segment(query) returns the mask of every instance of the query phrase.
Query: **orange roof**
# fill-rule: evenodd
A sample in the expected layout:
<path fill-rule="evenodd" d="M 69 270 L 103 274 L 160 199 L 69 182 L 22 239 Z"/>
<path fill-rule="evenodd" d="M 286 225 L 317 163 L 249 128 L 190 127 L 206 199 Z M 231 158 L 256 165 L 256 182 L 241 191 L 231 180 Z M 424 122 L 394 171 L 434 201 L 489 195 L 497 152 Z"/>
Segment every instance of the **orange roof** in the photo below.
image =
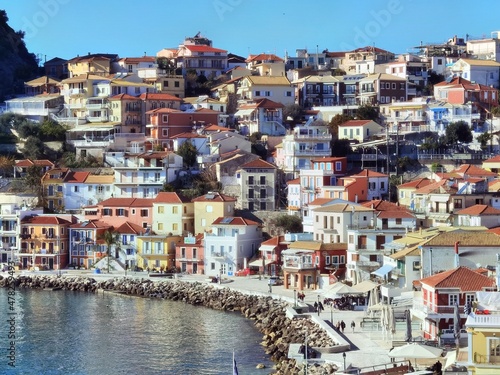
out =
<path fill-rule="evenodd" d="M 500 235 L 500 226 L 498 227 L 488 229 L 488 232 L 491 232 L 497 235 Z"/>
<path fill-rule="evenodd" d="M 210 192 L 206 194 L 192 199 L 192 202 L 234 202 L 238 199 L 216 192 Z"/>
<path fill-rule="evenodd" d="M 452 172 L 458 173 L 463 175 L 466 174 L 470 176 L 472 175 L 476 175 L 482 176 L 486 175 L 491 176 L 497 176 L 498 174 L 470 164 L 463 164 L 458 168 L 456 169 Z"/>
<path fill-rule="evenodd" d="M 281 58 L 273 54 L 260 54 L 256 55 L 249 55 L 249 56 L 246 61 L 248 64 L 248 62 L 257 61 L 262 61 L 267 60 L 279 62 L 283 62 L 285 61 Z"/>
<path fill-rule="evenodd" d="M 371 120 L 350 120 L 339 125 L 339 126 L 345 127 L 346 126 L 363 126 L 373 121 Z"/>
<path fill-rule="evenodd" d="M 154 203 L 167 203 L 171 204 L 176 203 L 187 203 L 191 202 L 189 199 L 181 195 L 180 195 L 176 192 L 160 192 L 156 197 L 154 200 Z"/>
<path fill-rule="evenodd" d="M 240 168 L 246 168 L 244 169 L 251 168 L 269 168 L 276 169 L 276 166 L 268 162 L 261 159 L 258 159 L 254 160 L 242 165 Z"/>
<path fill-rule="evenodd" d="M 363 170 L 359 173 L 355 175 L 349 176 L 352 177 L 388 177 L 388 175 L 374 171 L 366 169 L 364 170 Z"/>
<path fill-rule="evenodd" d="M 176 96 L 165 93 L 142 93 L 139 97 L 140 99 L 145 100 L 160 100 L 179 101 L 179 102 L 183 99 L 176 97 Z"/>
<path fill-rule="evenodd" d="M 281 236 L 275 236 L 266 241 L 262 242 L 261 245 L 276 246 L 280 245 L 284 240 L 284 236 L 280 235 Z"/>
<path fill-rule="evenodd" d="M 211 224 L 214 225 L 246 225 L 260 225 L 260 223 L 241 217 L 219 217 Z"/>
<path fill-rule="evenodd" d="M 124 93 L 116 95 L 110 97 L 109 100 L 137 100 L 140 98 L 131 95 L 129 94 Z"/>
<path fill-rule="evenodd" d="M 291 180 L 287 181 L 287 184 L 290 185 L 296 185 L 294 184 L 300 185 L 300 178 L 298 178 Z"/>
<path fill-rule="evenodd" d="M 432 182 L 430 179 L 426 178 L 420 178 L 422 179 L 418 179 L 399 185 L 398 188 L 414 188 L 418 189 L 422 187 L 426 186 L 432 183 Z"/>
<path fill-rule="evenodd" d="M 232 130 L 226 127 L 224 127 L 217 125 L 211 124 L 203 128 L 204 131 L 212 132 L 221 131 L 232 131 Z"/>
<path fill-rule="evenodd" d="M 225 53 L 228 51 L 224 50 L 215 48 L 210 46 L 204 45 L 184 45 L 184 47 L 192 52 L 220 52 Z"/>
<path fill-rule="evenodd" d="M 67 183 L 83 183 L 90 174 L 90 172 L 79 172 L 69 171 L 64 178 L 64 182 Z"/>
<path fill-rule="evenodd" d="M 184 132 L 170 137 L 171 139 L 188 138 L 206 138 L 206 135 L 201 135 L 197 133 L 189 132 Z"/>
<path fill-rule="evenodd" d="M 50 225 L 71 224 L 71 222 L 65 219 L 55 216 L 29 216 L 22 219 L 21 223 L 24 224 L 42 225 Z"/>
<path fill-rule="evenodd" d="M 484 163 L 493 162 L 500 162 L 500 155 L 497 155 L 493 157 L 484 161 L 483 160 L 483 165 Z"/>
<path fill-rule="evenodd" d="M 132 223 L 131 223 L 127 221 L 117 228 L 115 229 L 117 233 L 124 234 L 139 234 L 144 233 L 145 229 L 139 225 Z"/>
<path fill-rule="evenodd" d="M 345 157 L 320 157 L 322 158 L 311 159 L 311 161 L 316 163 L 321 162 L 331 162 L 347 160 L 347 158 Z"/>
<path fill-rule="evenodd" d="M 54 163 L 46 159 L 39 160 L 23 159 L 25 160 L 20 160 L 15 162 L 15 166 L 18 167 L 28 167 L 33 165 L 37 165 L 43 167 L 45 166 L 52 167 L 54 166 Z"/>
<path fill-rule="evenodd" d="M 476 204 L 476 205 L 471 206 L 456 212 L 457 215 L 469 215 L 474 216 L 495 215 L 500 215 L 500 210 L 487 205 Z"/>
<path fill-rule="evenodd" d="M 131 64 L 143 62 L 153 62 L 153 64 L 156 60 L 157 59 L 153 56 L 144 56 L 140 57 L 125 57 L 119 60 L 127 63 L 131 63 Z"/>
<path fill-rule="evenodd" d="M 152 207 L 154 199 L 152 198 L 109 198 L 99 203 L 98 205 L 104 207 Z"/>
<path fill-rule="evenodd" d="M 442 188 L 447 191 L 452 190 L 448 185 L 448 180 L 445 179 L 437 182 L 434 182 L 430 184 L 420 188 L 415 191 L 416 194 L 427 194 L 439 189 Z M 456 190 L 456 188 L 453 189 Z"/>
<path fill-rule="evenodd" d="M 314 206 L 318 205 L 321 206 L 330 202 L 334 200 L 333 198 L 317 198 L 315 199 L 309 203 L 309 206 Z"/>
<path fill-rule="evenodd" d="M 420 280 L 422 284 L 427 285 L 436 289 L 439 288 L 456 288 L 463 292 L 481 291 L 487 288 L 495 287 L 495 280 L 492 279 L 474 271 L 467 267 L 462 266 L 457 268 L 439 273 Z"/>
<path fill-rule="evenodd" d="M 74 224 L 69 227 L 74 228 L 89 228 L 93 229 L 104 228 L 111 228 L 112 226 L 102 221 L 98 220 L 91 220 L 89 221 L 84 221 L 80 223 Z"/>

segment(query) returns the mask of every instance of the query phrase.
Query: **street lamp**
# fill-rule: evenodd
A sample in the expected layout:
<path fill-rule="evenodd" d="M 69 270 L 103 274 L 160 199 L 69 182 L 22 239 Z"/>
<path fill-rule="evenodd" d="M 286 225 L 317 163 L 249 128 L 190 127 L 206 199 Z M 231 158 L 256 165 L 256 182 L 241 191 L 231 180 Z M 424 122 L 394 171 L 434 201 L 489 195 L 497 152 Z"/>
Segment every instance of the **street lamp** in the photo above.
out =
<path fill-rule="evenodd" d="M 331 313 L 331 319 L 330 319 L 332 326 L 334 325 L 333 320 L 333 303 L 330 303 Z"/>
<path fill-rule="evenodd" d="M 346 354 L 344 351 L 342 355 L 343 357 L 344 367 L 343 365 L 344 372 L 346 369 Z"/>
<path fill-rule="evenodd" d="M 318 300 L 317 309 L 318 316 L 320 316 L 320 297 L 318 293 L 317 300 Z"/>
<path fill-rule="evenodd" d="M 306 328 L 305 337 L 305 369 L 304 374 L 307 375 L 308 369 L 308 351 L 307 342 L 308 338 L 307 333 L 308 333 Z"/>
<path fill-rule="evenodd" d="M 297 291 L 298 290 L 294 289 L 294 306 L 296 309 L 297 305 Z"/>

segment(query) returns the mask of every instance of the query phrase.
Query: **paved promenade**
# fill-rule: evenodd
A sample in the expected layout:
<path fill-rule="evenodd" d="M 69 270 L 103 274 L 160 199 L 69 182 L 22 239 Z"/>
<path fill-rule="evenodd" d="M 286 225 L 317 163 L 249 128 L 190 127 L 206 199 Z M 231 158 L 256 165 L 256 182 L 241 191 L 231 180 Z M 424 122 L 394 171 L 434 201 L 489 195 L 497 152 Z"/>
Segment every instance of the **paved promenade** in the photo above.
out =
<path fill-rule="evenodd" d="M 347 324 L 343 334 L 343 339 L 351 344 L 351 350 L 346 353 L 345 363 L 347 367 L 352 366 L 358 368 L 368 367 L 387 364 L 391 362 L 391 358 L 387 355 L 392 346 L 392 340 L 404 340 L 404 328 L 392 335 L 384 332 L 379 327 L 361 327 L 361 321 L 366 315 L 366 311 L 346 311 L 338 310 L 325 306 L 325 310 L 320 313 L 319 317 L 329 325 L 333 317 L 333 322 L 343 321 Z M 282 286 L 272 286 L 270 291 L 267 278 L 259 279 L 257 275 L 248 277 L 231 277 L 223 278 L 221 284 L 210 284 L 219 287 L 227 287 L 248 294 L 263 296 L 271 295 L 275 298 L 282 299 L 291 304 L 303 303 L 295 300 L 294 290 L 287 290 Z M 92 277 L 99 281 L 110 278 L 121 278 L 125 276 L 124 272 L 115 272 L 99 274 L 95 274 L 89 271 L 63 270 L 62 276 L 83 276 Z M 317 291 L 304 291 L 305 295 L 304 304 L 313 305 L 319 298 L 323 302 L 322 290 Z M 189 282 L 199 282 L 210 283 L 205 275 L 179 275 L 178 280 Z M 132 272 L 128 271 L 127 278 L 149 278 L 155 281 L 169 280 L 162 277 L 150 277 L 144 272 Z M 333 353 L 323 356 L 335 362 L 342 368 L 344 361 L 342 353 Z M 17 274 L 36 275 L 54 275 L 58 272 L 21 272 Z M 356 325 L 354 333 L 350 326 L 353 320 Z M 413 336 L 418 336 L 419 332 L 415 332 Z M 312 312 L 316 317 L 318 313 Z"/>

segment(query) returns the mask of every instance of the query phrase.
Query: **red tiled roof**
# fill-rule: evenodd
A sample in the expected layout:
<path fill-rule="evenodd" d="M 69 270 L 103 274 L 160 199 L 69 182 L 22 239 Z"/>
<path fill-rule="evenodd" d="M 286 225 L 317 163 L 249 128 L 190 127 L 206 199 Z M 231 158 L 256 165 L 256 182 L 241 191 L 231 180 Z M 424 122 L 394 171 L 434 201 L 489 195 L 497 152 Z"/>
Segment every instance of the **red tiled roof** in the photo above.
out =
<path fill-rule="evenodd" d="M 259 54 L 257 55 L 249 55 L 249 56 L 246 61 L 248 64 L 248 62 L 257 61 L 270 60 L 278 62 L 283 62 L 285 61 L 281 58 L 273 54 Z"/>
<path fill-rule="evenodd" d="M 333 198 L 317 198 L 315 199 L 309 203 L 309 206 L 314 206 L 318 205 L 321 206 L 334 200 Z"/>
<path fill-rule="evenodd" d="M 176 192 L 160 192 L 156 197 L 154 200 L 154 203 L 165 203 L 169 204 L 178 203 L 189 203 L 192 201 L 191 200 L 181 195 L 180 195 Z"/>
<path fill-rule="evenodd" d="M 66 174 L 64 181 L 66 183 L 81 183 L 85 182 L 85 181 L 90 174 L 90 172 L 79 172 L 71 171 Z"/>
<path fill-rule="evenodd" d="M 192 52 L 220 52 L 225 53 L 228 51 L 224 50 L 215 48 L 210 46 L 202 45 L 184 45 L 184 47 Z"/>
<path fill-rule="evenodd" d="M 219 217 L 211 224 L 214 225 L 240 225 L 238 226 L 245 225 L 260 225 L 260 223 L 241 217 Z"/>
<path fill-rule="evenodd" d="M 433 192 L 438 189 L 442 188 L 445 190 L 456 190 L 456 188 L 451 188 L 448 184 L 449 181 L 446 179 L 436 182 L 434 182 L 430 184 L 420 188 L 415 191 L 416 194 L 427 194 Z"/>
<path fill-rule="evenodd" d="M 269 168 L 276 169 L 276 166 L 268 162 L 261 159 L 257 159 L 255 160 L 254 160 L 240 166 L 242 167 L 239 168 L 246 168 L 244 169 L 253 168 Z"/>
<path fill-rule="evenodd" d="M 339 126 L 345 127 L 354 126 L 363 126 L 373 121 L 371 120 L 350 120 L 339 125 Z"/>
<path fill-rule="evenodd" d="M 112 226 L 105 222 L 98 220 L 91 220 L 89 221 L 84 221 L 80 223 L 74 224 L 69 227 L 74 228 L 92 228 L 96 229 L 101 228 L 111 228 Z"/>
<path fill-rule="evenodd" d="M 484 161 L 483 160 L 483 165 L 484 163 L 495 162 L 500 162 L 500 155 L 497 155 L 493 157 Z"/>
<path fill-rule="evenodd" d="M 131 64 L 143 62 L 155 62 L 156 60 L 157 59 L 153 56 L 143 56 L 141 57 L 125 57 L 120 60 L 126 63 L 131 63 Z"/>
<path fill-rule="evenodd" d="M 131 95 L 129 94 L 124 93 L 116 95 L 110 97 L 109 100 L 137 100 L 140 98 Z"/>
<path fill-rule="evenodd" d="M 99 203 L 98 205 L 104 207 L 152 207 L 154 199 L 152 198 L 109 198 Z"/>
<path fill-rule="evenodd" d="M 43 167 L 47 166 L 49 167 L 53 167 L 54 163 L 46 159 L 37 160 L 26 159 L 22 160 L 16 161 L 15 166 L 18 167 L 28 167 L 33 165 L 37 165 Z"/>
<path fill-rule="evenodd" d="M 342 161 L 348 159 L 345 157 L 320 157 L 322 158 L 311 159 L 311 161 L 316 163 L 321 162 L 329 162 Z"/>
<path fill-rule="evenodd" d="M 114 230 L 119 233 L 122 234 L 139 234 L 144 233 L 145 229 L 139 225 L 132 223 L 127 221 Z"/>
<path fill-rule="evenodd" d="M 391 211 L 381 211 L 377 216 L 377 218 L 383 219 L 388 218 L 386 219 L 391 219 L 402 218 L 400 219 L 409 218 L 413 218 L 415 217 L 412 213 L 399 210 L 393 210 Z"/>
<path fill-rule="evenodd" d="M 432 183 L 432 182 L 430 179 L 426 178 L 420 178 L 422 179 L 418 179 L 399 185 L 398 188 L 415 188 L 417 189 L 428 185 Z"/>
<path fill-rule="evenodd" d="M 142 93 L 139 97 L 140 99 L 145 100 L 160 100 L 179 101 L 179 102 L 183 99 L 176 97 L 176 96 L 165 93 Z"/>
<path fill-rule="evenodd" d="M 500 235 L 500 226 L 498 227 L 488 229 L 488 232 L 491 232 L 497 235 Z"/>
<path fill-rule="evenodd" d="M 232 197 L 216 192 L 212 193 L 208 193 L 206 194 L 192 199 L 192 202 L 235 202 L 236 200 L 237 199 Z"/>
<path fill-rule="evenodd" d="M 466 174 L 470 176 L 474 175 L 479 176 L 485 176 L 483 175 L 492 176 L 497 176 L 498 174 L 470 164 L 463 164 L 458 168 L 452 171 L 455 173 L 458 173 L 463 175 Z"/>
<path fill-rule="evenodd" d="M 458 211 L 455 213 L 458 215 L 484 216 L 485 215 L 500 215 L 500 210 L 492 207 L 488 205 L 483 205 L 477 204 Z"/>
<path fill-rule="evenodd" d="M 378 172 L 366 169 L 355 175 L 349 176 L 352 177 L 388 177 L 388 175 Z"/>
<path fill-rule="evenodd" d="M 287 184 L 290 185 L 296 185 L 294 184 L 300 185 L 300 178 L 298 178 L 291 180 L 287 181 Z"/>
<path fill-rule="evenodd" d="M 206 135 L 201 135 L 197 133 L 189 132 L 184 132 L 170 137 L 171 139 L 188 138 L 206 138 Z"/>
<path fill-rule="evenodd" d="M 366 206 L 364 207 L 372 208 L 378 211 L 407 211 L 409 210 L 405 207 L 389 201 L 381 200 L 372 200 L 370 201 L 366 201 L 361 203 L 361 205 Z"/>
<path fill-rule="evenodd" d="M 217 125 L 211 124 L 203 128 L 204 131 L 212 132 L 221 131 L 232 131 L 232 130 L 226 127 L 224 127 Z"/>
<path fill-rule="evenodd" d="M 261 245 L 276 246 L 280 245 L 280 243 L 284 241 L 284 236 L 280 235 L 281 236 L 275 236 L 266 241 L 262 242 Z"/>
<path fill-rule="evenodd" d="M 495 286 L 495 280 L 492 279 L 474 271 L 467 267 L 461 266 L 461 267 L 436 274 L 420 280 L 422 284 L 427 285 L 436 289 L 441 288 L 458 288 L 462 292 L 482 291 L 485 288 L 490 288 Z"/>
<path fill-rule="evenodd" d="M 52 225 L 71 224 L 71 222 L 65 219 L 55 216 L 30 216 L 23 218 L 21 222 L 23 224 L 27 224 L 27 223 L 35 225 Z"/>

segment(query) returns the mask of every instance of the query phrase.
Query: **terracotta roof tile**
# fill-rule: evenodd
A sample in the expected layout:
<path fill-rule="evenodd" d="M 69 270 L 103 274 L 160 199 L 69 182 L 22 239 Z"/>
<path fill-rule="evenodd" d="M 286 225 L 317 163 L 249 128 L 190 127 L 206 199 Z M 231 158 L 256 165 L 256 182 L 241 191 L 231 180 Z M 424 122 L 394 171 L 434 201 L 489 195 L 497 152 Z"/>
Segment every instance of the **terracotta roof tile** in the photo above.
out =
<path fill-rule="evenodd" d="M 458 215 L 469 215 L 474 216 L 495 215 L 500 215 L 500 210 L 487 205 L 483 205 L 477 204 L 478 205 L 471 206 L 467 208 L 460 210 L 455 213 Z"/>
<path fill-rule="evenodd" d="M 202 45 L 184 45 L 185 48 L 193 52 L 218 52 L 225 53 L 228 51 L 224 50 L 215 48 L 210 46 Z"/>
<path fill-rule="evenodd" d="M 141 226 L 127 221 L 114 230 L 119 233 L 122 234 L 140 234 L 144 232 L 146 230 Z"/>
<path fill-rule="evenodd" d="M 240 225 L 238 226 L 245 225 L 260 225 L 260 223 L 241 217 L 219 217 L 211 224 L 214 225 Z"/>
<path fill-rule="evenodd" d="M 373 121 L 371 120 L 350 120 L 339 125 L 339 126 L 345 127 L 356 126 L 363 126 Z"/>
<path fill-rule="evenodd" d="M 475 247 L 494 246 L 500 246 L 500 236 L 488 231 L 480 231 L 452 230 L 454 231 L 444 232 L 437 235 L 426 242 L 425 246 L 435 248 L 439 246 L 446 247 L 454 246 L 455 242 L 459 241 L 461 246 Z"/>
<path fill-rule="evenodd" d="M 276 169 L 278 168 L 274 165 L 268 162 L 261 159 L 256 159 L 240 166 L 240 168 L 245 169 L 261 168 L 272 169 Z"/>
<path fill-rule="evenodd" d="M 436 289 L 443 288 L 443 289 L 450 288 L 455 288 L 460 289 L 461 292 L 482 291 L 486 288 L 491 288 L 495 286 L 495 280 L 492 279 L 472 270 L 467 267 L 461 266 L 461 267 L 436 274 L 420 280 L 423 285 L 427 285 Z"/>
<path fill-rule="evenodd" d="M 154 203 L 165 203 L 169 204 L 182 203 L 189 203 L 192 201 L 191 200 L 181 195 L 176 192 L 160 192 L 156 197 L 154 200 Z"/>
<path fill-rule="evenodd" d="M 216 192 L 212 193 L 208 193 L 206 194 L 192 199 L 192 202 L 235 202 L 236 200 L 237 199 L 232 197 Z"/>
<path fill-rule="evenodd" d="M 398 185 L 398 188 L 405 188 L 403 189 L 409 188 L 413 188 L 417 189 L 428 185 L 432 183 L 432 182 L 430 179 L 426 178 L 420 178 L 422 179 L 417 179 L 404 184 Z"/>
<path fill-rule="evenodd" d="M 71 222 L 62 218 L 55 216 L 27 216 L 20 222 L 23 224 L 43 225 L 52 225 L 71 224 Z"/>

